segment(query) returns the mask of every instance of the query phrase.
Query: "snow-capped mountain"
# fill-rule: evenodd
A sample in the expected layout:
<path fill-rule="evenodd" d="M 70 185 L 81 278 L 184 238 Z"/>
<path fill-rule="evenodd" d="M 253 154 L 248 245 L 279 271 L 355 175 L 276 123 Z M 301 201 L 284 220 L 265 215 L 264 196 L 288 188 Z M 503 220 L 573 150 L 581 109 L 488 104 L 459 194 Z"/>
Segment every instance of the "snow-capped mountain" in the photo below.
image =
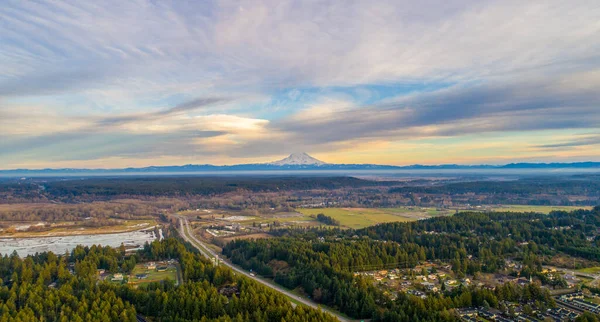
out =
<path fill-rule="evenodd" d="M 328 164 L 315 158 L 314 158 L 303 151 L 302 153 L 294 153 L 287 157 L 281 160 L 269 163 L 269 164 L 274 165 L 280 166 L 295 165 L 306 165 L 319 166 Z"/>

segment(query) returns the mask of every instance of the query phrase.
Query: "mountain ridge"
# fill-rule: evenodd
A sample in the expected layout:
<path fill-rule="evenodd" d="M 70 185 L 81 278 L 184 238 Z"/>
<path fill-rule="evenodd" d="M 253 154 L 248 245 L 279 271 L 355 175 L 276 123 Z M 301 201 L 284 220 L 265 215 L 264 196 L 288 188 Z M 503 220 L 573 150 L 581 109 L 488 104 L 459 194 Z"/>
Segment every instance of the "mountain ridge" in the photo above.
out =
<path fill-rule="evenodd" d="M 311 156 L 304 152 L 292 154 L 284 159 L 266 163 L 255 163 L 231 165 L 193 164 L 166 166 L 159 166 L 116 168 L 56 168 L 34 169 L 22 169 L 0 170 L 0 174 L 6 175 L 49 174 L 73 174 L 77 173 L 86 174 L 121 173 L 166 173 L 189 172 L 232 171 L 265 171 L 288 170 L 437 170 L 470 169 L 558 169 L 575 168 L 579 169 L 592 168 L 600 168 L 600 162 L 589 161 L 585 162 L 557 163 L 512 163 L 501 165 L 466 165 L 454 164 L 424 165 L 416 164 L 405 166 L 384 165 L 376 164 L 341 164 L 327 163 Z"/>

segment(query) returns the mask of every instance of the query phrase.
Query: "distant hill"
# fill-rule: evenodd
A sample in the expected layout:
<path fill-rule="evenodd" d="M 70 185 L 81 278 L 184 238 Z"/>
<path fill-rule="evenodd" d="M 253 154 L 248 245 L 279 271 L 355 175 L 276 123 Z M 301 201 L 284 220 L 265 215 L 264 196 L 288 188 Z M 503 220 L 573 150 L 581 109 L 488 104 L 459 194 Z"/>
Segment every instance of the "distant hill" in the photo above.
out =
<path fill-rule="evenodd" d="M 153 166 L 140 168 L 98 169 L 65 168 L 53 169 L 26 169 L 0 170 L 0 175 L 50 175 L 73 174 L 95 174 L 142 173 L 181 173 L 198 172 L 253 171 L 300 170 L 425 170 L 460 169 L 557 169 L 574 168 L 578 169 L 591 168 L 600 168 L 600 162 L 553 163 L 512 163 L 504 165 L 463 165 L 453 164 L 431 165 L 417 165 L 402 166 L 367 164 L 334 164 L 321 161 L 303 152 L 304 153 L 294 153 L 284 159 L 268 163 L 229 165 L 212 165 L 208 164 L 198 165 L 191 164 L 179 166 Z"/>

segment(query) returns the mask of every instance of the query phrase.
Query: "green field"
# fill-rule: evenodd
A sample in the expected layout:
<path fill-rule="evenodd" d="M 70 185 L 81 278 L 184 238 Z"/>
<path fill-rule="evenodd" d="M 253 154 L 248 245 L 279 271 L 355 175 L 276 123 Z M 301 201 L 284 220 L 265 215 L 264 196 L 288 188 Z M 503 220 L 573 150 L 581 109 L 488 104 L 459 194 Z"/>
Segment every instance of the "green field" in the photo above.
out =
<path fill-rule="evenodd" d="M 579 272 L 589 274 L 599 274 L 600 272 L 600 267 L 587 267 L 589 268 L 585 268 L 577 270 Z"/>
<path fill-rule="evenodd" d="M 442 213 L 435 213 L 435 209 L 416 208 L 410 209 L 406 207 L 400 208 L 309 208 L 297 209 L 297 211 L 305 215 L 316 215 L 321 213 L 331 217 L 339 221 L 341 226 L 355 229 L 367 227 L 381 223 L 392 222 L 404 222 L 427 218 L 437 215 L 442 215 Z M 449 213 L 453 213 L 451 210 Z"/>
<path fill-rule="evenodd" d="M 548 214 L 552 211 L 571 211 L 579 209 L 586 209 L 588 210 L 593 208 L 591 207 L 567 206 L 540 206 L 518 205 L 504 205 L 496 207 L 489 208 L 485 208 L 485 210 L 488 210 L 500 212 L 532 212 Z"/>
<path fill-rule="evenodd" d="M 451 215 L 455 213 L 455 210 L 451 209 L 439 209 L 427 207 L 399 207 L 395 208 L 380 208 L 387 213 L 391 213 L 396 215 L 405 216 L 412 219 L 413 218 L 420 219 L 428 217 L 443 216 Z"/>
<path fill-rule="evenodd" d="M 138 285 L 165 280 L 177 281 L 177 267 L 170 266 L 166 271 L 159 272 L 155 270 L 147 270 L 145 264 L 137 264 L 133 271 L 132 270 L 131 276 L 129 279 L 129 283 Z M 148 277 L 144 279 L 137 279 L 135 274 L 144 274 L 148 274 Z"/>
<path fill-rule="evenodd" d="M 395 208 L 301 208 L 296 210 L 306 216 L 292 219 L 293 220 L 301 221 L 314 219 L 307 216 L 315 216 L 321 213 L 331 217 L 339 221 L 342 227 L 358 229 L 382 223 L 391 222 L 400 222 L 413 221 L 432 217 L 453 215 L 457 210 L 455 209 L 439 209 L 427 207 L 399 207 Z M 539 206 L 517 205 L 505 205 L 492 207 L 482 206 L 481 208 L 457 211 L 487 211 L 510 212 L 534 212 L 547 214 L 555 210 L 570 211 L 580 209 L 591 209 L 591 207 L 561 206 Z"/>

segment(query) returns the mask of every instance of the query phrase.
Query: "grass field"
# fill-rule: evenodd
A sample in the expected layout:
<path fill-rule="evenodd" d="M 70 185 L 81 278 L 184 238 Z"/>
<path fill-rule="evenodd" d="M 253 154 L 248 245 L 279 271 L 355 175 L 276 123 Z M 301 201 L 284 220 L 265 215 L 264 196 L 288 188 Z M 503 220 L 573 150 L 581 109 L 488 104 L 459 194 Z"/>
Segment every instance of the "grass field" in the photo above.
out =
<path fill-rule="evenodd" d="M 397 215 L 404 216 L 408 218 L 412 218 L 419 219 L 430 217 L 451 215 L 455 213 L 455 210 L 449 209 L 440 209 L 425 207 L 398 207 L 396 208 L 382 208 L 383 211 Z"/>
<path fill-rule="evenodd" d="M 567 206 L 540 206 L 518 205 L 503 205 L 503 206 L 488 208 L 488 210 L 496 211 L 501 212 L 532 212 L 548 214 L 552 211 L 570 211 L 580 209 L 592 209 L 592 207 Z"/>
<path fill-rule="evenodd" d="M 455 213 L 456 209 L 441 209 L 422 207 L 399 207 L 395 208 L 308 208 L 296 209 L 306 217 L 299 217 L 293 220 L 301 221 L 299 220 L 315 220 L 309 216 L 315 216 L 320 213 L 322 213 L 339 221 L 341 226 L 356 229 L 388 222 L 403 222 L 429 218 L 439 216 L 447 216 Z M 468 211 L 488 211 L 511 212 L 526 212 L 549 213 L 556 210 L 572 211 L 578 209 L 591 209 L 591 207 L 559 206 L 537 206 L 515 205 L 504 205 L 506 206 L 488 207 L 484 207 Z"/>
<path fill-rule="evenodd" d="M 177 268 L 173 266 L 169 266 L 169 267 L 166 271 L 160 272 L 153 270 L 147 270 L 144 264 L 137 264 L 132 273 L 129 279 L 129 283 L 139 285 L 166 280 L 177 281 Z M 148 274 L 147 278 L 143 279 L 137 279 L 136 276 L 138 274 Z"/>
<path fill-rule="evenodd" d="M 577 270 L 579 272 L 589 274 L 599 274 L 600 272 L 600 267 L 587 267 L 589 268 L 585 268 Z"/>
<path fill-rule="evenodd" d="M 341 226 L 355 229 L 367 227 L 381 223 L 392 222 L 401 222 L 412 221 L 420 219 L 427 218 L 432 216 L 427 211 L 415 208 L 419 210 L 411 210 L 407 208 L 321 208 L 305 208 L 296 210 L 301 213 L 308 216 L 312 215 L 323 214 L 331 217 L 339 221 Z"/>

